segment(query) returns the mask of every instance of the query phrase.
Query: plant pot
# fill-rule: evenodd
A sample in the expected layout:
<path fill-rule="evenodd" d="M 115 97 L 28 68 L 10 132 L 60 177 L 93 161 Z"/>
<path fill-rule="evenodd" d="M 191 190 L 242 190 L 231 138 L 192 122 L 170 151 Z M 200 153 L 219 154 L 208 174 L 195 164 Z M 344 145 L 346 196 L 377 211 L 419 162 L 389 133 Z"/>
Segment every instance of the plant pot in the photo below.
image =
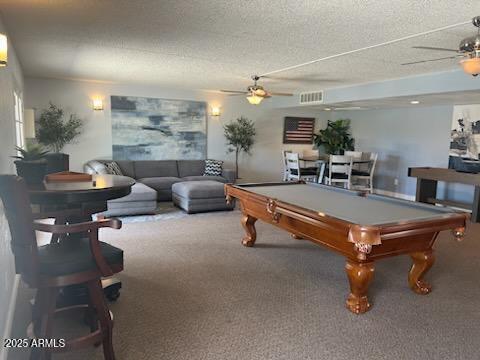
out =
<path fill-rule="evenodd" d="M 43 159 L 42 160 L 28 161 L 18 160 L 14 162 L 16 166 L 18 176 L 23 177 L 28 184 L 37 184 L 42 182 L 46 174 L 47 168 L 47 161 Z"/>
<path fill-rule="evenodd" d="M 55 173 L 69 170 L 69 156 L 68 154 L 60 153 L 49 153 L 45 155 L 45 158 L 47 162 L 47 174 Z"/>

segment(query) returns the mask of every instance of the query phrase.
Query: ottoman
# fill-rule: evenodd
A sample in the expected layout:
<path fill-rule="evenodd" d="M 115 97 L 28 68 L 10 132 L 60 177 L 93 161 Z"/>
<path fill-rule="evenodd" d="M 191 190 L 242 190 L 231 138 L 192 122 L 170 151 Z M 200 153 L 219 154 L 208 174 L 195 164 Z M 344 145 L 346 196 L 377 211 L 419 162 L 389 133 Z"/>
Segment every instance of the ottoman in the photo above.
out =
<path fill-rule="evenodd" d="M 233 210 L 234 206 L 234 202 L 227 204 L 226 202 L 224 190 L 224 184 L 216 181 L 206 180 L 204 181 L 191 181 L 179 182 L 172 185 L 172 195 L 174 204 L 188 213 L 206 212 L 210 211 Z"/>
<path fill-rule="evenodd" d="M 130 194 L 124 197 L 107 201 L 107 211 L 102 214 L 107 217 L 114 216 L 149 214 L 154 213 L 157 207 L 157 192 L 153 189 L 141 183 L 137 182 L 132 186 Z"/>

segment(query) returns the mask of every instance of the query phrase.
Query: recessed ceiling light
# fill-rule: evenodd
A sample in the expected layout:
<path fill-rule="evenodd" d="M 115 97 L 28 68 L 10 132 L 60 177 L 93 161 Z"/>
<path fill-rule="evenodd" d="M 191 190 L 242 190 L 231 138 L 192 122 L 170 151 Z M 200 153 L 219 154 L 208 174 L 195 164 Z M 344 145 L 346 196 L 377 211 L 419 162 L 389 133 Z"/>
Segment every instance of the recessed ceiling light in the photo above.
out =
<path fill-rule="evenodd" d="M 325 111 L 330 111 L 333 109 L 329 108 L 324 108 Z"/>
<path fill-rule="evenodd" d="M 420 103 L 420 101 L 415 100 L 411 100 L 413 101 L 410 101 L 410 105 L 411 104 L 415 105 Z"/>

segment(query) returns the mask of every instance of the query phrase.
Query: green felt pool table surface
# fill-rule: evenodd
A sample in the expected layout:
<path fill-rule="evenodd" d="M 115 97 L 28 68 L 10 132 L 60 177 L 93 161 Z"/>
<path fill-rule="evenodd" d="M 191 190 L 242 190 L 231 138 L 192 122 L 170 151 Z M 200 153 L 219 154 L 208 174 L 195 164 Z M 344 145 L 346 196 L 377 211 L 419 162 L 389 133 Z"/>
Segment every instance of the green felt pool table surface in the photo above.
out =
<path fill-rule="evenodd" d="M 455 211 L 453 209 L 446 208 L 389 197 L 378 195 L 361 196 L 361 193 L 319 184 L 308 183 L 304 184 L 274 185 L 237 185 L 248 191 L 309 210 L 328 215 L 351 223 L 367 225 L 378 225 L 390 223 L 399 223 L 406 221 L 430 219 L 444 216 Z"/>

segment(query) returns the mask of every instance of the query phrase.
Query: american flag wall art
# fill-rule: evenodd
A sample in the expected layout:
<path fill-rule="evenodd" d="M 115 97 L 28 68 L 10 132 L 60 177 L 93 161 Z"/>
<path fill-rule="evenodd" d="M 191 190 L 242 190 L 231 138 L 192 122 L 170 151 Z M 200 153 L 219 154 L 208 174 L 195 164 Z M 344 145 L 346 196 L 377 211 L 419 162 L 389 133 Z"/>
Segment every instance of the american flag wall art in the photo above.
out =
<path fill-rule="evenodd" d="M 314 125 L 315 119 L 313 118 L 287 117 L 285 117 L 284 122 L 284 129 L 283 144 L 312 144 L 313 140 Z"/>

